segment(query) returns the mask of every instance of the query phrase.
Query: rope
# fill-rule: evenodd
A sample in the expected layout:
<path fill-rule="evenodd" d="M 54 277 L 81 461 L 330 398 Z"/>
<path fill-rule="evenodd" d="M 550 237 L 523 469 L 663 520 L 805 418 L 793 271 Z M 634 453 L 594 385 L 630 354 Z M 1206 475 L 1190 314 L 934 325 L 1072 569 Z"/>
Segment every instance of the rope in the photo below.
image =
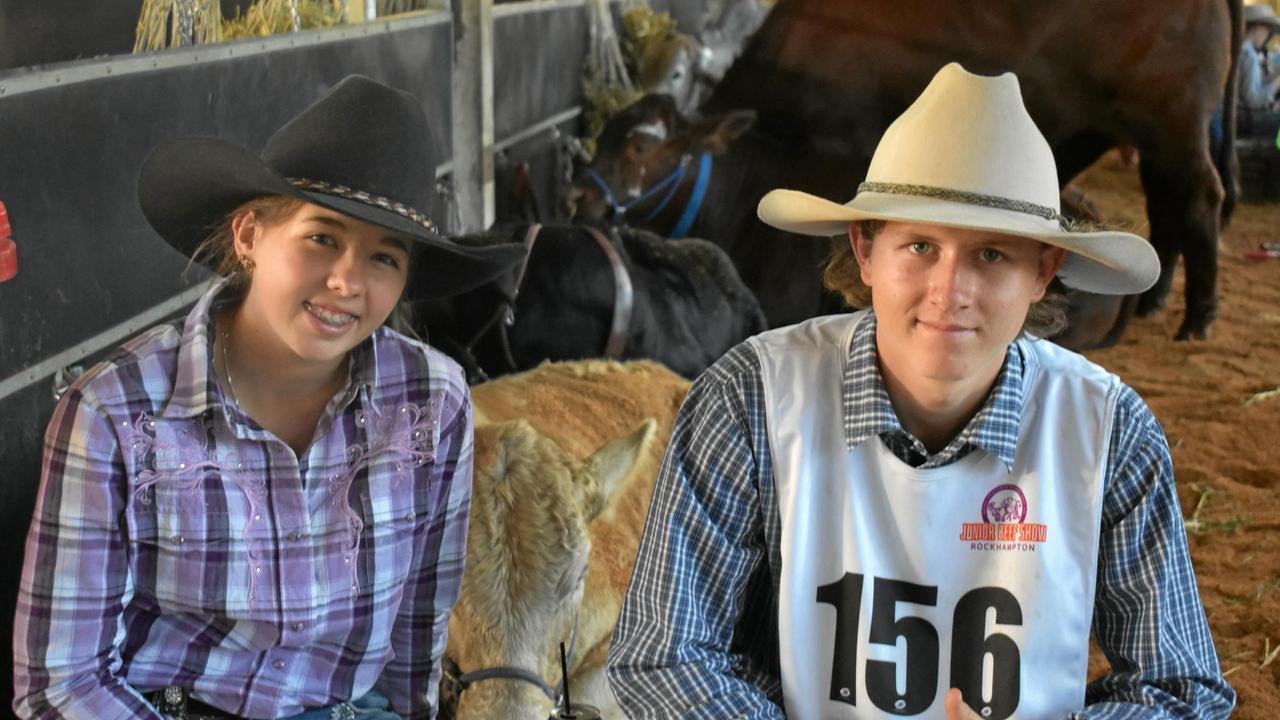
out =
<path fill-rule="evenodd" d="M 1036 216 L 1063 224 L 1063 217 L 1052 208 L 1029 202 L 1002 197 L 921 185 L 891 183 L 863 182 L 858 187 L 858 192 L 870 192 L 927 197 L 973 205 L 1013 211 Z"/>
<path fill-rule="evenodd" d="M 626 68 L 619 40 L 614 25 L 608 0 L 589 0 L 588 5 L 590 18 L 589 27 L 589 50 L 587 65 L 588 72 L 600 82 L 621 87 L 630 90 L 634 87 Z"/>

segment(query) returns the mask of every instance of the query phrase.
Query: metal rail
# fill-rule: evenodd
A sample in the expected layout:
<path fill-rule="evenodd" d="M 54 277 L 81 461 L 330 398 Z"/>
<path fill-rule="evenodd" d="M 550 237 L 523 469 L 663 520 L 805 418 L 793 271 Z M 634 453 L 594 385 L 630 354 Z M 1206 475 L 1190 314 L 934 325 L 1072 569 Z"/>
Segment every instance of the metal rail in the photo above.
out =
<path fill-rule="evenodd" d="M 71 61 L 46 68 L 20 68 L 0 73 L 0 98 L 105 78 L 229 59 L 396 32 L 452 22 L 448 10 L 437 10 L 406 17 L 371 20 L 357 24 L 278 35 L 264 38 L 251 38 L 208 45 L 171 49 L 138 55 L 122 55 L 101 59 Z M 586 0 L 531 0 L 494 7 L 494 18 L 553 10 L 584 5 Z"/>
<path fill-rule="evenodd" d="M 139 55 L 115 56 L 105 59 L 70 62 L 46 68 L 25 68 L 0 75 L 0 97 L 8 97 L 53 88 L 163 69 L 193 65 L 329 43 L 450 23 L 452 14 L 446 10 L 399 18 L 370 20 L 361 24 L 200 46 L 173 49 Z M 205 291 L 205 283 L 200 283 L 110 328 L 0 380 L 0 400 L 123 341 L 194 302 Z M 541 120 L 494 143 L 493 152 L 500 152 L 574 119 L 581 113 L 581 107 L 573 107 Z M 527 2 L 499 5 L 492 10 L 495 18 L 583 6 L 586 0 L 531 0 Z M 449 176 L 455 169 L 451 159 L 437 167 L 437 179 Z"/>

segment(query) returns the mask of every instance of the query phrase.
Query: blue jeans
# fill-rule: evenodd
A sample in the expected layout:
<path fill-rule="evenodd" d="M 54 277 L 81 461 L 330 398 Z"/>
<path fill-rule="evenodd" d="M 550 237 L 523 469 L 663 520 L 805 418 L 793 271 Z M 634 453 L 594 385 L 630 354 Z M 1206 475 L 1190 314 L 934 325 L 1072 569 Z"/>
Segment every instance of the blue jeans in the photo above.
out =
<path fill-rule="evenodd" d="M 378 689 L 374 689 L 362 697 L 351 701 L 318 708 L 314 708 L 284 719 L 285 720 L 344 720 L 348 718 L 355 718 L 359 720 L 401 720 L 401 716 L 388 710 L 389 700 Z"/>

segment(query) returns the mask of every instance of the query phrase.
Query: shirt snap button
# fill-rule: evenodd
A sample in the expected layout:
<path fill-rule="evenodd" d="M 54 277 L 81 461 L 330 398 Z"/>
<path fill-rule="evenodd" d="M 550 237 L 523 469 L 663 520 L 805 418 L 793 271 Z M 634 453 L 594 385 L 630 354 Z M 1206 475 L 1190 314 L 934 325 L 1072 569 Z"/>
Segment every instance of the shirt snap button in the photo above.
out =
<path fill-rule="evenodd" d="M 406 513 L 404 517 L 405 521 L 411 521 L 415 519 L 416 515 L 414 512 L 410 511 L 411 512 Z"/>
<path fill-rule="evenodd" d="M 272 661 L 272 667 L 278 670 L 282 670 L 285 666 L 285 662 L 281 659 L 277 659 Z"/>
<path fill-rule="evenodd" d="M 301 632 L 304 628 L 304 623 L 300 622 L 296 622 L 291 625 L 291 629 L 295 632 Z"/>

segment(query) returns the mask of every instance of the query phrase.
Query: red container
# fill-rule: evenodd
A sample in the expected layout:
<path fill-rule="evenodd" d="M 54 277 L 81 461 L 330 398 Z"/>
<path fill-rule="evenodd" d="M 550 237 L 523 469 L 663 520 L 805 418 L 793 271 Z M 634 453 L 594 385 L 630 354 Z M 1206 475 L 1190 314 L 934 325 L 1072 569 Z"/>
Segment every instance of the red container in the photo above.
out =
<path fill-rule="evenodd" d="M 18 269 L 18 262 L 16 245 L 11 237 L 11 228 L 4 203 L 0 202 L 0 282 L 5 282 L 16 276 Z"/>

